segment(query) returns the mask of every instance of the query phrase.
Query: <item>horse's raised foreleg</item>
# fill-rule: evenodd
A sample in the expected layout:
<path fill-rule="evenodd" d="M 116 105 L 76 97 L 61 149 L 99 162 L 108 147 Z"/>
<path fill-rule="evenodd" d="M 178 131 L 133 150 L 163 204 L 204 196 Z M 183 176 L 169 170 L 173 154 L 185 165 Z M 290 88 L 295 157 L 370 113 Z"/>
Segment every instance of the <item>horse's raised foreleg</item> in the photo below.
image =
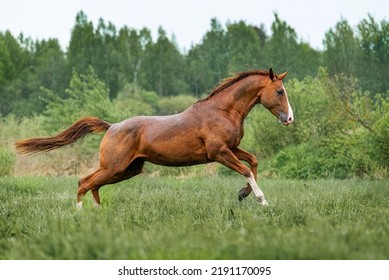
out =
<path fill-rule="evenodd" d="M 255 195 L 257 201 L 262 205 L 268 205 L 268 204 L 263 193 L 256 182 L 253 172 L 245 165 L 241 162 L 235 154 L 228 148 L 224 146 L 217 150 L 218 152 L 213 151 L 209 153 L 209 157 L 214 160 L 236 171 L 247 178 L 248 183 L 253 191 Z"/>
<path fill-rule="evenodd" d="M 255 156 L 252 154 L 242 149 L 238 148 L 237 148 L 233 150 L 233 152 L 239 160 L 241 160 L 245 161 L 250 165 L 250 169 L 254 176 L 254 179 L 257 180 L 257 172 L 258 162 Z M 243 200 L 246 197 L 250 194 L 252 190 L 251 186 L 248 182 L 246 187 L 241 189 L 238 196 L 239 201 Z"/>

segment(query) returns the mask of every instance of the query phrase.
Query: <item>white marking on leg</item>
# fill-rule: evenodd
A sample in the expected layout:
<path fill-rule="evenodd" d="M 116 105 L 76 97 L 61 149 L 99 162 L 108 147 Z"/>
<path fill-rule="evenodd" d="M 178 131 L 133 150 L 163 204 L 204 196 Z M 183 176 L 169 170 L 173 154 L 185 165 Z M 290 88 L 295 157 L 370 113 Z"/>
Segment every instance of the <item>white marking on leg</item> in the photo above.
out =
<path fill-rule="evenodd" d="M 268 204 L 264 196 L 264 194 L 261 190 L 256 182 L 253 174 L 251 173 L 249 178 L 247 178 L 248 182 L 250 185 L 253 191 L 257 201 L 262 205 L 265 206 L 269 205 Z"/>
<path fill-rule="evenodd" d="M 81 201 L 79 202 L 77 202 L 77 207 L 78 209 L 82 209 L 83 207 L 83 202 Z"/>

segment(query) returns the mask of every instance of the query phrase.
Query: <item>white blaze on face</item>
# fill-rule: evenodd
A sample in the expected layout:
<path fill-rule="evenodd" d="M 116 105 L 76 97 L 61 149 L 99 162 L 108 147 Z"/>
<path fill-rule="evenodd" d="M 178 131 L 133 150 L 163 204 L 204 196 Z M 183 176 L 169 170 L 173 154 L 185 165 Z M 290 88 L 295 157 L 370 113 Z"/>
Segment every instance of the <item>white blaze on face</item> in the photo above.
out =
<path fill-rule="evenodd" d="M 285 88 L 283 84 L 282 87 L 283 85 L 283 89 L 285 93 L 285 94 L 288 104 L 288 113 L 287 122 L 290 123 L 294 121 L 293 111 L 291 107 L 289 102 L 287 93 Z"/>

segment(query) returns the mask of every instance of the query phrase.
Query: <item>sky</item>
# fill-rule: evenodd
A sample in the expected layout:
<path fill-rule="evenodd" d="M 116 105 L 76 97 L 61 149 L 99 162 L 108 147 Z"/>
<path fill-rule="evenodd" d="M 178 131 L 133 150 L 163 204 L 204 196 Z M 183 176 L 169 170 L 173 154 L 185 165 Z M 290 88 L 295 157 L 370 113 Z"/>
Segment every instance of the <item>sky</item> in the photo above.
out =
<path fill-rule="evenodd" d="M 174 35 L 176 42 L 182 51 L 190 50 L 191 46 L 200 43 L 204 35 L 210 28 L 210 20 L 215 17 L 224 25 L 228 22 L 234 22 L 243 20 L 248 24 L 259 25 L 263 23 L 269 36 L 271 24 L 274 20 L 274 11 L 284 21 L 295 29 L 300 39 L 317 49 L 322 49 L 323 45 L 324 34 L 344 17 L 353 28 L 370 13 L 378 21 L 389 20 L 389 0 L 323 0 L 319 1 L 309 0 L 278 0 L 272 1 L 252 0 L 130 0 L 26 0 L 0 0 L 0 32 L 10 31 L 15 37 L 22 33 L 26 37 L 30 37 L 34 40 L 57 38 L 65 51 L 70 41 L 71 30 L 75 23 L 76 14 L 80 11 L 84 11 L 88 18 L 96 26 L 99 19 L 103 18 L 106 22 L 112 22 L 119 29 L 124 26 L 137 29 L 145 27 L 149 28 L 155 40 L 157 36 L 157 31 L 160 26 L 164 28 L 170 38 Z"/>

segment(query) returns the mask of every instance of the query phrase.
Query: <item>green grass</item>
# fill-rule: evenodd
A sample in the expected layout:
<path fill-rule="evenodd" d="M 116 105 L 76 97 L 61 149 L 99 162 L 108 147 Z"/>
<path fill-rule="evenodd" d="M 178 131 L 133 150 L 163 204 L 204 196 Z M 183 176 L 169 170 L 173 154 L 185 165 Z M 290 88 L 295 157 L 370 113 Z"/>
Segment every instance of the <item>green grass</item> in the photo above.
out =
<path fill-rule="evenodd" d="M 0 259 L 389 259 L 389 180 L 377 181 L 349 180 L 345 181 L 335 180 L 300 181 L 272 179 L 259 181 L 269 203 L 269 207 L 259 207 L 252 195 L 240 204 L 237 200 L 237 193 L 244 184 L 244 179 L 237 175 L 229 177 L 205 177 L 190 179 L 156 178 L 141 176 L 119 184 L 101 188 L 102 208 L 93 208 L 90 192 L 84 199 L 84 209 L 80 212 L 75 206 L 77 178 L 71 177 L 54 178 L 40 177 L 22 178 L 6 177 L 0 178 Z"/>

